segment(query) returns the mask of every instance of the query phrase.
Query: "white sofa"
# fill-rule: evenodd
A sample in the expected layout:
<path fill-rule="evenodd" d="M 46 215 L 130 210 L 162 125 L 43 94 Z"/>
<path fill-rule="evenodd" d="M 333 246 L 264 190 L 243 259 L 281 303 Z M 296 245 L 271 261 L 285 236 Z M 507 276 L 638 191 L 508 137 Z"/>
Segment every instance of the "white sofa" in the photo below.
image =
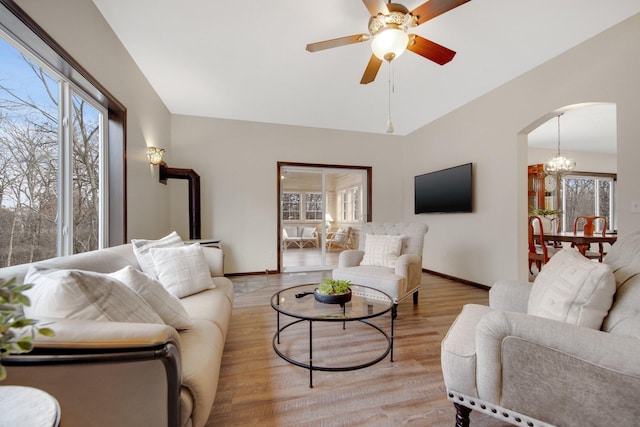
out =
<path fill-rule="evenodd" d="M 47 391 L 59 401 L 61 408 L 61 424 L 66 427 L 83 426 L 202 426 L 206 424 L 216 393 L 222 354 L 232 311 L 233 289 L 231 281 L 223 276 L 223 252 L 217 248 L 202 247 L 215 287 L 179 299 L 192 323 L 191 327 L 179 331 L 165 324 L 111 322 L 107 321 L 64 319 L 43 319 L 55 333 L 55 338 L 36 337 L 35 349 L 31 353 L 2 358 L 8 374 L 2 385 L 28 385 Z M 75 269 L 109 274 L 128 266 L 140 269 L 130 243 L 111 248 L 43 261 L 33 264 L 58 269 Z M 29 264 L 0 269 L 0 278 L 7 279 L 17 277 L 19 281 L 24 280 Z"/>

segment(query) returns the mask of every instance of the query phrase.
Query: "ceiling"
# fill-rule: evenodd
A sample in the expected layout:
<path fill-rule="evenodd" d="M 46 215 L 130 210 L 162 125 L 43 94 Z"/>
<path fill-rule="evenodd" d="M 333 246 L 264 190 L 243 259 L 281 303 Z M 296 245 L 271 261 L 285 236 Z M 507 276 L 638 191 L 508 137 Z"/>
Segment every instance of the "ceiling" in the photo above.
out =
<path fill-rule="evenodd" d="M 275 1 L 237 0 L 233 1 L 193 0 L 186 2 L 163 0 L 93 0 L 171 113 L 178 114 L 384 134 L 387 122 L 389 69 L 384 63 L 376 80 L 368 85 L 358 84 L 371 54 L 370 41 L 313 53 L 304 50 L 307 43 L 367 32 L 369 14 L 361 0 Z M 406 52 L 394 61 L 395 84 L 391 102 L 391 112 L 396 135 L 406 135 L 592 37 L 640 11 L 640 1 L 564 0 L 472 0 L 410 31 L 456 51 L 457 55 L 449 64 L 439 66 L 411 52 Z M 422 4 L 424 0 L 403 0 L 409 11 Z"/>

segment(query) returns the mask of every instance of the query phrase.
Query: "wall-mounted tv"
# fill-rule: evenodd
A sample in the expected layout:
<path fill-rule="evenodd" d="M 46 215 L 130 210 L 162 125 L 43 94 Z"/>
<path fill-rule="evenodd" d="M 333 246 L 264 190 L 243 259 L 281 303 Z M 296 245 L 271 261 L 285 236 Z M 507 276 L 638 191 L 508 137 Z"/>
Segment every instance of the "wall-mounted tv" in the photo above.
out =
<path fill-rule="evenodd" d="M 415 214 L 430 213 L 472 212 L 472 163 L 468 163 L 461 165 L 416 176 L 415 177 Z"/>

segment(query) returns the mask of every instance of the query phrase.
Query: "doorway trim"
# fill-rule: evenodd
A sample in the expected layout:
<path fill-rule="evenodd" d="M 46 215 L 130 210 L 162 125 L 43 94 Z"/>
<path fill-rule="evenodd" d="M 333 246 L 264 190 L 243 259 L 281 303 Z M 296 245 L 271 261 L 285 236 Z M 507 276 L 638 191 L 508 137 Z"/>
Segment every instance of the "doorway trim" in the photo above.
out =
<path fill-rule="evenodd" d="M 365 214 L 366 222 L 372 222 L 372 166 L 366 166 L 343 165 L 329 164 L 304 163 L 298 162 L 287 162 L 277 161 L 277 173 L 276 177 L 277 183 L 277 227 L 276 231 L 277 235 L 277 269 L 276 273 L 281 273 L 282 253 L 282 223 L 280 198 L 281 192 L 281 176 L 282 168 L 289 167 L 305 167 L 323 169 L 342 169 L 361 170 L 366 172 L 366 210 Z"/>

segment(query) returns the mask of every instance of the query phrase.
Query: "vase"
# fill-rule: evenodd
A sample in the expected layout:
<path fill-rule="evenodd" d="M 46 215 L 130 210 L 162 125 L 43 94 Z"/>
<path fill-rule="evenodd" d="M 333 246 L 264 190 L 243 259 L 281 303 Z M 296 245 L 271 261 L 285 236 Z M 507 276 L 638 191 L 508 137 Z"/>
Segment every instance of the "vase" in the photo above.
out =
<path fill-rule="evenodd" d="M 594 220 L 594 218 L 587 217 L 585 220 L 586 221 L 583 228 L 583 234 L 586 236 L 593 236 L 595 227 Z"/>

